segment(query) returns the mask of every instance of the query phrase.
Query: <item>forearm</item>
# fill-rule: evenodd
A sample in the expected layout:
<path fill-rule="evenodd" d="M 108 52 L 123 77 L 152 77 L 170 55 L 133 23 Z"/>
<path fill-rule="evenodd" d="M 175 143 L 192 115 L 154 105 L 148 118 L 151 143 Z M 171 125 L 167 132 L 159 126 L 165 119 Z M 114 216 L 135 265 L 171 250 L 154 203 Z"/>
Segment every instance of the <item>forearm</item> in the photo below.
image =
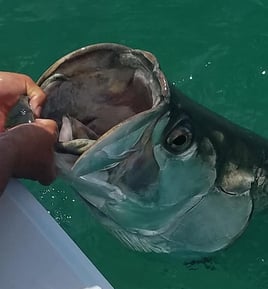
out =
<path fill-rule="evenodd" d="M 8 132 L 5 132 L 0 134 L 0 195 L 1 195 L 5 188 L 7 184 L 9 179 L 12 175 L 13 168 L 15 160 L 15 156 L 16 154 L 14 150 L 15 148 L 10 139 L 9 136 Z"/>
<path fill-rule="evenodd" d="M 35 123 L 19 125 L 0 134 L 0 191 L 3 191 L 10 177 L 23 178 L 39 181 L 42 184 L 47 185 L 51 183 L 56 176 L 56 170 L 54 160 L 54 145 L 57 139 L 57 126 L 55 122 L 51 120 L 43 120 L 37 119 Z"/>

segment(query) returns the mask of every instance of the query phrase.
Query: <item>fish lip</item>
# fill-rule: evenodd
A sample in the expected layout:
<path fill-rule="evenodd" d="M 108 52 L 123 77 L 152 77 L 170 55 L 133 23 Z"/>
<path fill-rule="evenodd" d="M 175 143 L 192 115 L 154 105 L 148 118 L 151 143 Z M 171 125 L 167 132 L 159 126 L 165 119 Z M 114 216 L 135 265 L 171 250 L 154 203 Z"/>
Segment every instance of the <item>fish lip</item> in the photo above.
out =
<path fill-rule="evenodd" d="M 220 185 L 216 187 L 223 192 L 223 193 L 234 196 L 237 195 L 243 195 L 243 194 L 248 192 L 250 190 L 245 191 L 241 193 L 238 193 L 233 191 L 229 191 L 225 190 L 222 186 L 221 187 Z"/>
<path fill-rule="evenodd" d="M 108 50 L 112 50 L 122 52 L 124 51 L 128 53 L 138 54 L 142 54 L 144 58 L 148 60 L 148 61 L 153 67 L 152 72 L 154 73 L 160 84 L 161 92 L 162 96 L 169 102 L 170 92 L 169 85 L 167 80 L 164 74 L 160 69 L 159 63 L 155 56 L 151 53 L 147 51 L 138 49 L 133 49 L 127 46 L 115 43 L 111 43 L 107 42 L 108 43 L 100 43 L 88 45 L 76 50 L 69 53 L 59 59 L 46 70 L 40 77 L 37 82 L 39 86 L 57 69 L 65 62 L 73 59 L 78 58 L 88 53 L 91 53 L 97 51 L 104 50 L 102 51 Z"/>

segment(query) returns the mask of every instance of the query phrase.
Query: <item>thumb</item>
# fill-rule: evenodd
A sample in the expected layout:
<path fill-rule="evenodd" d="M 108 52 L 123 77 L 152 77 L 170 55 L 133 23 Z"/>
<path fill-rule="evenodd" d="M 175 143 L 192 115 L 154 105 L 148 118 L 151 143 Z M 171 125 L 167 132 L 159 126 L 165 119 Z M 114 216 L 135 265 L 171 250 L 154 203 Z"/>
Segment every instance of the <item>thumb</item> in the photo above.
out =
<path fill-rule="evenodd" d="M 26 93 L 28 96 L 30 100 L 30 105 L 32 110 L 36 117 L 39 117 L 41 112 L 41 108 L 44 102 L 45 102 L 46 96 L 43 90 L 30 78 L 26 76 L 25 79 L 26 89 Z"/>
<path fill-rule="evenodd" d="M 49 133 L 54 136 L 55 140 L 56 141 L 58 137 L 58 128 L 57 124 L 54 120 L 48 119 L 35 119 L 35 121 L 36 122 L 32 123 L 44 129 Z"/>

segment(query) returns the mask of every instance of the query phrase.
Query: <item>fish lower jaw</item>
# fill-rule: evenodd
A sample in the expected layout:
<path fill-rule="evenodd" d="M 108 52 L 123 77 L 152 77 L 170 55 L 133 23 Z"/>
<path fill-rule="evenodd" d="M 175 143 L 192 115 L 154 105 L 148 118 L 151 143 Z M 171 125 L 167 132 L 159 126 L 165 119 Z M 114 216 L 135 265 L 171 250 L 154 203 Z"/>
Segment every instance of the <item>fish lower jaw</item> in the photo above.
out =
<path fill-rule="evenodd" d="M 112 207 L 114 203 L 118 205 L 130 198 L 125 194 L 123 194 L 120 187 L 109 183 L 105 179 L 105 175 L 103 175 L 101 180 L 99 173 L 97 179 L 95 174 L 89 174 L 79 178 L 73 183 L 74 187 L 88 204 L 90 210 L 93 214 L 102 224 L 109 231 L 125 245 L 133 250 L 143 252 L 167 253 L 171 252 L 168 241 L 163 238 L 161 232 L 155 231 L 141 230 L 133 228 L 128 228 L 121 225 L 111 216 L 107 210 L 107 207 Z"/>

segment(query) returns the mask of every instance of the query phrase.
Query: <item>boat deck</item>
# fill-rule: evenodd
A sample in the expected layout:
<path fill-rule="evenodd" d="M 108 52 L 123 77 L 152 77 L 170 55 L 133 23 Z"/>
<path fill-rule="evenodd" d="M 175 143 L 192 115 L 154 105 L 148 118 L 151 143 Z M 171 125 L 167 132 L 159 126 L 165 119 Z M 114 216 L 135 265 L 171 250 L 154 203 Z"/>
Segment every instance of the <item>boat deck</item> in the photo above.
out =
<path fill-rule="evenodd" d="M 111 289 L 113 288 L 87 257 L 82 252 L 77 246 L 25 187 L 16 180 L 11 180 L 0 200 L 0 288 L 7 289 Z"/>

